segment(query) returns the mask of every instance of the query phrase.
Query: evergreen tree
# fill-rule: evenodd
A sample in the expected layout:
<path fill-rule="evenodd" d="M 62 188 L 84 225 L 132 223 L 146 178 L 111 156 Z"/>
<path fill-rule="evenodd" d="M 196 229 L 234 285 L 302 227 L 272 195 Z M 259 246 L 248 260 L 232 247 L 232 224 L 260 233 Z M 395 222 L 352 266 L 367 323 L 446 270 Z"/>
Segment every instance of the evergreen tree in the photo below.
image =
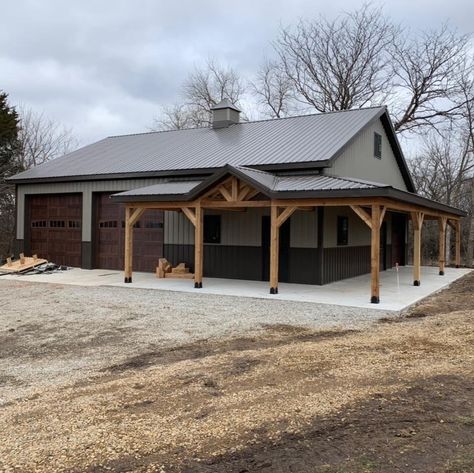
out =
<path fill-rule="evenodd" d="M 19 119 L 17 111 L 8 104 L 8 95 L 0 90 L 0 262 L 11 253 L 13 248 L 15 212 L 14 187 L 5 179 L 22 170 L 18 159 L 19 141 L 18 137 L 19 131 Z"/>

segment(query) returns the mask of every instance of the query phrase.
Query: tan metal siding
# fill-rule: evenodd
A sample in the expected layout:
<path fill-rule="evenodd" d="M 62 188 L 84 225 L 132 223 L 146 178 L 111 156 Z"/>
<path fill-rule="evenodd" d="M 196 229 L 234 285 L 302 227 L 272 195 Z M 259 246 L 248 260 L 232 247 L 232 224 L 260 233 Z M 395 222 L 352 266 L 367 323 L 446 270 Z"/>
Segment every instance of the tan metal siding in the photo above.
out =
<path fill-rule="evenodd" d="M 269 214 L 268 209 L 248 209 L 247 211 L 241 212 L 222 212 L 206 210 L 205 214 L 221 215 L 221 241 L 220 245 L 233 246 L 261 246 L 261 219 L 263 215 Z M 175 212 L 165 212 L 165 244 L 194 244 L 194 229 L 190 222 L 183 214 Z"/>
<path fill-rule="evenodd" d="M 290 233 L 290 247 L 295 248 L 317 248 L 317 211 L 297 211 L 291 216 Z"/>
<path fill-rule="evenodd" d="M 335 161 L 333 167 L 327 169 L 324 174 L 336 176 L 357 178 L 390 185 L 398 189 L 407 190 L 406 186 L 395 157 L 380 119 L 378 121 L 361 133 Z M 382 137 L 382 158 L 378 159 L 374 157 L 374 132 L 379 133 Z"/>
<path fill-rule="evenodd" d="M 114 180 L 106 181 L 93 181 L 81 182 L 59 183 L 33 184 L 22 184 L 18 185 L 17 219 L 17 239 L 24 239 L 24 233 L 25 195 L 32 194 L 78 193 L 82 193 L 83 197 L 82 201 L 83 209 L 82 219 L 83 223 L 82 230 L 82 241 L 91 241 L 91 229 L 92 195 L 93 192 L 102 192 L 121 191 L 164 182 L 165 180 L 161 178 L 148 178 L 146 179 Z"/>

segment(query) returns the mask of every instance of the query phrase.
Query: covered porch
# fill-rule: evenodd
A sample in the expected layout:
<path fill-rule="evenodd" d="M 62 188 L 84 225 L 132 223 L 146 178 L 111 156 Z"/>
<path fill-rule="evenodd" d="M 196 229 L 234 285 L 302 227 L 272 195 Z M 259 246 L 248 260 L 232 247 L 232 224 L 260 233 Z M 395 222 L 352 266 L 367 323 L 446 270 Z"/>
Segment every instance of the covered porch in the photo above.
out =
<path fill-rule="evenodd" d="M 126 209 L 125 234 L 125 266 L 124 283 L 132 283 L 133 226 L 147 209 L 158 209 L 166 211 L 180 212 L 188 218 L 194 228 L 194 288 L 203 289 L 203 217 L 206 209 L 234 212 L 244 212 L 248 209 L 263 208 L 269 209 L 270 217 L 269 279 L 267 289 L 271 295 L 279 294 L 280 290 L 287 290 L 286 286 L 279 284 L 279 248 L 280 228 L 294 212 L 311 210 L 321 207 L 347 207 L 359 217 L 370 230 L 370 303 L 379 303 L 381 287 L 380 262 L 381 257 L 380 230 L 387 212 L 398 212 L 408 215 L 412 223 L 414 248 L 414 258 L 410 286 L 420 287 L 422 279 L 421 260 L 421 235 L 424 221 L 431 219 L 437 220 L 439 224 L 439 263 L 436 277 L 445 276 L 446 270 L 445 251 L 447 224 L 454 229 L 456 236 L 455 267 L 460 266 L 460 219 L 463 214 L 458 210 L 413 194 L 375 183 L 321 175 L 285 176 L 275 176 L 269 173 L 249 168 L 226 166 L 209 177 L 202 180 L 163 183 L 114 195 L 113 200 L 125 203 Z M 182 280 L 179 284 L 192 284 Z M 262 284 L 254 284 L 261 290 Z"/>

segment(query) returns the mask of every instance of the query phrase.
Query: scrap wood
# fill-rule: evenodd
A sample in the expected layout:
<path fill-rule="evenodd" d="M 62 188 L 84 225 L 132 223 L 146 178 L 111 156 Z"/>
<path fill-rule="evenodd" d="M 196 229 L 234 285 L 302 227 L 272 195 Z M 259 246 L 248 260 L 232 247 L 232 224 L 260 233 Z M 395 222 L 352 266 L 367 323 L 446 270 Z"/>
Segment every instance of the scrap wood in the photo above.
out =
<path fill-rule="evenodd" d="M 40 265 L 49 262 L 45 259 L 41 259 L 34 255 L 31 257 L 25 257 L 22 253 L 19 260 L 13 261 L 9 258 L 7 258 L 7 263 L 0 267 L 0 272 L 7 273 L 21 273 L 32 269 Z"/>
<path fill-rule="evenodd" d="M 194 278 L 194 274 L 189 272 L 189 268 L 186 267 L 185 263 L 180 263 L 175 267 L 173 268 L 166 258 L 160 258 L 156 270 L 156 276 L 159 278 L 179 278 L 190 279 Z"/>

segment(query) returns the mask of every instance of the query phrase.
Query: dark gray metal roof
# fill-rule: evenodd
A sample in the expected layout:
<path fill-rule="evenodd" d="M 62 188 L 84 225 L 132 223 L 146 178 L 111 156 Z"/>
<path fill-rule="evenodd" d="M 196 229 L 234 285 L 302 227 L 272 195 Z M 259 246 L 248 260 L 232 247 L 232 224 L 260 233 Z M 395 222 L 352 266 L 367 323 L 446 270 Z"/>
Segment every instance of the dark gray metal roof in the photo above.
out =
<path fill-rule="evenodd" d="M 159 200 L 178 197 L 182 200 L 192 199 L 224 177 L 227 173 L 236 174 L 248 178 L 251 184 L 256 184 L 261 191 L 270 194 L 300 191 L 319 191 L 384 188 L 390 186 L 349 178 L 343 178 L 316 174 L 310 175 L 277 176 L 268 172 L 241 167 L 233 167 L 228 165 L 218 172 L 204 180 L 186 181 L 173 181 L 156 184 L 119 193 L 114 195 L 114 199 L 128 201 L 143 197 L 155 197 Z"/>
<path fill-rule="evenodd" d="M 225 165 L 263 167 L 301 164 L 316 166 L 323 166 L 340 152 L 365 126 L 386 113 L 385 106 L 355 110 L 234 124 L 226 128 L 203 128 L 110 137 L 15 176 L 13 180 L 19 182 L 32 180 L 89 179 L 120 177 L 150 173 L 165 175 L 177 174 L 185 169 L 187 173 L 206 170 L 210 172 Z"/>
<path fill-rule="evenodd" d="M 117 194 L 115 195 L 126 196 L 135 196 L 133 197 L 154 195 L 156 196 L 165 195 L 169 196 L 187 194 L 203 181 L 171 181 L 134 189 Z"/>

